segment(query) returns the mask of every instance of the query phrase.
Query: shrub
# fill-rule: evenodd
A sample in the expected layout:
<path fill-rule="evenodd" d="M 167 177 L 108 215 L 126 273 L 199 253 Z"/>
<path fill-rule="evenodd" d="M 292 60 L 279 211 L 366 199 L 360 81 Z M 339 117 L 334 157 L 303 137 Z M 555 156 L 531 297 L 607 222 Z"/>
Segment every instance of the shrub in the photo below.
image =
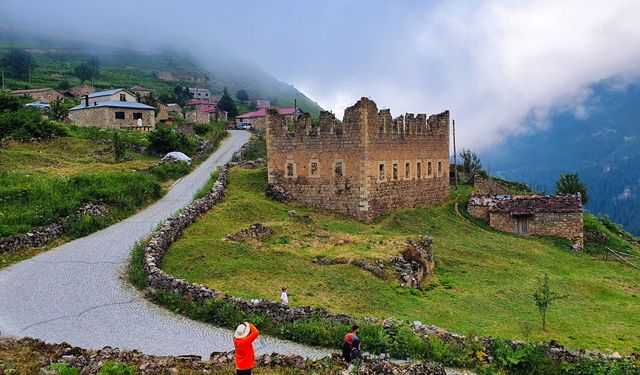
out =
<path fill-rule="evenodd" d="M 138 241 L 133 248 L 129 267 L 128 268 L 128 277 L 131 282 L 137 289 L 141 290 L 146 288 L 148 284 L 146 277 L 144 273 L 144 244 Z"/>
<path fill-rule="evenodd" d="M 163 182 L 168 180 L 175 179 L 179 178 L 187 174 L 191 171 L 191 166 L 183 161 L 179 161 L 175 162 L 171 162 L 161 163 L 155 166 L 150 170 L 151 174 L 157 178 L 158 180 Z"/>
<path fill-rule="evenodd" d="M 184 133 L 179 133 L 167 125 L 158 125 L 154 131 L 149 133 L 148 138 L 150 151 L 157 154 L 165 154 L 169 152 L 176 151 L 182 152 L 188 155 L 192 155 L 196 150 L 198 146 L 197 142 L 195 140 L 188 137 Z"/>
<path fill-rule="evenodd" d="M 105 361 L 100 370 L 96 375 L 136 375 L 135 365 L 129 365 L 119 362 L 115 360 L 109 360 Z"/>
<path fill-rule="evenodd" d="M 66 363 L 55 363 L 48 366 L 47 367 L 48 370 L 55 370 L 60 375 L 78 375 L 79 373 L 79 369 L 71 367 Z"/>

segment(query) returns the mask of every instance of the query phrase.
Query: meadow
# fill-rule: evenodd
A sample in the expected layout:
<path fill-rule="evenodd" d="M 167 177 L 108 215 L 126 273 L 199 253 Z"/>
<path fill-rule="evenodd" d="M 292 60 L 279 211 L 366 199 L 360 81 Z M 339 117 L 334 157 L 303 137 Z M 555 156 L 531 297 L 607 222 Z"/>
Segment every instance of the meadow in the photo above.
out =
<path fill-rule="evenodd" d="M 289 286 L 289 303 L 294 306 L 319 306 L 358 317 L 393 318 L 436 325 L 458 333 L 535 341 L 554 339 L 569 347 L 627 352 L 640 350 L 640 303 L 638 303 L 640 272 L 626 265 L 601 259 L 596 253 L 574 253 L 567 241 L 555 238 L 519 237 L 493 230 L 470 218 L 457 215 L 455 201 L 464 202 L 472 189 L 468 185 L 452 191 L 451 200 L 434 207 L 403 210 L 388 214 L 371 224 L 360 223 L 325 211 L 274 202 L 265 196 L 266 170 L 235 168 L 231 171 L 225 200 L 187 229 L 166 255 L 162 268 L 172 275 L 241 297 L 277 300 L 281 286 Z M 391 269 L 390 258 L 397 255 L 406 241 L 419 235 L 434 237 L 436 269 L 419 289 L 402 289 Z M 568 296 L 549 308 L 547 332 L 543 332 L 532 296 L 539 279 L 546 273 L 550 276 L 552 289 Z M 231 242 L 225 237 L 258 222 L 268 226 L 275 232 L 263 241 Z M 376 259 L 385 261 L 386 277 L 381 279 L 355 265 L 352 261 Z M 638 249 L 621 238 L 608 239 L 609 244 L 627 252 Z M 588 215 L 587 225 L 607 232 L 607 236 L 617 236 Z M 318 257 L 339 259 L 348 263 L 325 265 L 312 261 Z M 310 215 L 312 222 L 297 219 L 302 215 Z M 289 210 L 296 210 L 299 215 L 290 217 Z M 597 250 L 597 246 L 588 245 L 589 249 Z"/>

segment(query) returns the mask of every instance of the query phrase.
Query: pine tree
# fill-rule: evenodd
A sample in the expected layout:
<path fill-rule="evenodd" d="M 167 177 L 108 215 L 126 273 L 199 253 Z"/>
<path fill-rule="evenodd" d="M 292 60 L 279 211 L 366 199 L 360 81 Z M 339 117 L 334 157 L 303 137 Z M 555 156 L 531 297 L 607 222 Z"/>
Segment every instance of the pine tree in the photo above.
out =
<path fill-rule="evenodd" d="M 585 184 L 581 182 L 578 173 L 570 173 L 566 174 L 561 174 L 556 184 L 556 194 L 567 195 L 573 195 L 579 193 L 581 194 L 581 199 L 583 204 L 586 204 L 588 201 L 587 188 Z"/>
<path fill-rule="evenodd" d="M 238 110 L 235 101 L 231 97 L 228 92 L 227 88 L 225 86 L 222 96 L 218 102 L 217 109 L 222 110 L 227 112 L 229 118 L 235 118 L 238 114 Z"/>

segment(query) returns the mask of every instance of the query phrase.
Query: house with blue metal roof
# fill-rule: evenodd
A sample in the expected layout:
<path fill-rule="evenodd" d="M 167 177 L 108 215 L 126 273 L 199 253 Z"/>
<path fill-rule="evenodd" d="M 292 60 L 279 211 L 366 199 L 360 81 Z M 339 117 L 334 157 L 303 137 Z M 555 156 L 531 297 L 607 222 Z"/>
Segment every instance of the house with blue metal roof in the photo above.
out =
<path fill-rule="evenodd" d="M 138 102 L 135 95 L 124 89 L 111 89 L 90 94 L 83 97 L 80 104 L 71 108 L 69 113 L 69 117 L 73 123 L 79 126 L 91 126 L 107 128 L 122 128 L 135 129 L 144 131 L 153 130 L 155 127 L 155 108 L 151 106 Z"/>

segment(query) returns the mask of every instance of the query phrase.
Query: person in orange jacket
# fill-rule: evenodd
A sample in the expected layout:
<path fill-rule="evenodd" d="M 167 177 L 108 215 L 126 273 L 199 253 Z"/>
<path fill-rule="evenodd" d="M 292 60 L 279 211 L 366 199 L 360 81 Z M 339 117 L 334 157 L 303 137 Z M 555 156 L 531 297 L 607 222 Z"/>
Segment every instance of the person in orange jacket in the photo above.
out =
<path fill-rule="evenodd" d="M 255 366 L 255 354 L 253 346 L 253 343 L 259 335 L 259 332 L 255 326 L 247 321 L 238 326 L 234 334 L 235 359 L 236 363 L 236 375 L 251 375 L 252 371 Z"/>

